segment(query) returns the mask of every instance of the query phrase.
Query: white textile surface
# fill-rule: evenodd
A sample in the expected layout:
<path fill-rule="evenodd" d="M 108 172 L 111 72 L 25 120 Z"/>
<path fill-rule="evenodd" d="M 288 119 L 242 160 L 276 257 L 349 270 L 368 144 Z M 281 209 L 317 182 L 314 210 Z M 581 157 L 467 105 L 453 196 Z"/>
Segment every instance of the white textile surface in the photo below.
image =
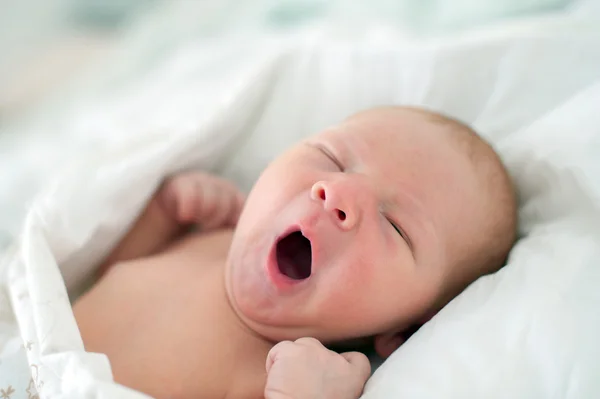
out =
<path fill-rule="evenodd" d="M 179 170 L 196 167 L 218 171 L 248 189 L 269 160 L 298 139 L 337 122 L 354 111 L 381 104 L 425 105 L 470 123 L 494 144 L 507 164 L 520 192 L 521 238 L 502 271 L 477 281 L 443 310 L 379 368 L 367 385 L 364 398 L 588 398 L 600 396 L 600 347 L 596 342 L 600 332 L 600 202 L 600 35 L 594 24 L 565 22 L 511 27 L 441 40 L 413 42 L 374 29 L 348 41 L 331 30 L 309 29 L 284 38 L 257 37 L 204 44 L 212 49 L 188 46 L 110 98 L 73 116 L 71 128 L 96 139 L 97 151 L 84 151 L 81 159 L 65 171 L 37 198 L 28 215 L 22 237 L 0 262 L 0 390 L 19 386 L 23 395 L 36 390 L 42 398 L 84 399 L 89 398 L 132 399 L 146 397 L 113 383 L 107 357 L 85 352 L 68 299 L 77 293 L 99 259 L 108 252 L 134 219 L 163 177 Z M 20 352 L 27 360 L 15 360 Z"/>

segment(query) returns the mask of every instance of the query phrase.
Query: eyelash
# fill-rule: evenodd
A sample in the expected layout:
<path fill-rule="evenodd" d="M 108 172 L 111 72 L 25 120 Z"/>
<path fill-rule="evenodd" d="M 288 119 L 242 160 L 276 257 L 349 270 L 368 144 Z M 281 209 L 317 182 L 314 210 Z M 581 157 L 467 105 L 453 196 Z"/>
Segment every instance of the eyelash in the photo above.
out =
<path fill-rule="evenodd" d="M 400 236 L 408 243 L 410 242 L 408 239 L 408 238 L 401 228 L 396 225 L 391 219 L 387 218 L 388 221 Z"/>
<path fill-rule="evenodd" d="M 342 172 L 346 171 L 344 167 L 340 162 L 327 148 L 320 146 L 319 145 L 319 150 L 327 157 L 339 168 L 341 172 Z"/>

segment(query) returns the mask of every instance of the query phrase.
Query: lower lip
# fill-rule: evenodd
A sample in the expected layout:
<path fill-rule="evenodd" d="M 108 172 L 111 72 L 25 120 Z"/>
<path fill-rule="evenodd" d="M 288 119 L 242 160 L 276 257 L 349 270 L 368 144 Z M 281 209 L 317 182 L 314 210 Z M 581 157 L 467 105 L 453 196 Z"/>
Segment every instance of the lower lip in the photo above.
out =
<path fill-rule="evenodd" d="M 305 283 L 310 279 L 310 275 L 307 279 L 297 280 L 293 279 L 281 273 L 278 265 L 276 252 L 277 248 L 277 244 L 280 238 L 286 235 L 282 235 L 275 240 L 273 244 L 267 260 L 266 269 L 268 277 L 277 290 L 281 292 L 287 292 Z"/>

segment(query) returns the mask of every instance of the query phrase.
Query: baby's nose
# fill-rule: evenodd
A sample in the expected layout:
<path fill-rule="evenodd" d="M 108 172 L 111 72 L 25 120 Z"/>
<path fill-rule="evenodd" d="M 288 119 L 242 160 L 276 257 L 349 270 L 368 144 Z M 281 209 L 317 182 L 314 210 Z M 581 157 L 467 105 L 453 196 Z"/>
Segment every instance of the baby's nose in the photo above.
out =
<path fill-rule="evenodd" d="M 335 223 L 341 228 L 345 230 L 350 230 L 358 223 L 359 214 L 353 198 L 351 198 L 351 190 L 345 190 L 340 184 L 331 182 L 319 181 L 312 186 L 311 193 L 311 199 L 321 202 L 324 208 L 332 217 Z"/>

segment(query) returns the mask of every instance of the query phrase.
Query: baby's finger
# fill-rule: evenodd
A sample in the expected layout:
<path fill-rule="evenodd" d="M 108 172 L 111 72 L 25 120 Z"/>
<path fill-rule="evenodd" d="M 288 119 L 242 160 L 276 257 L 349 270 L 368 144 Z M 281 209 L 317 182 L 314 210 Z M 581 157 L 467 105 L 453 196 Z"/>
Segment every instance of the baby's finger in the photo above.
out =
<path fill-rule="evenodd" d="M 320 349 L 325 349 L 325 348 L 322 343 L 318 340 L 314 338 L 310 337 L 303 337 L 298 339 L 295 341 L 298 345 L 299 344 Z"/>
<path fill-rule="evenodd" d="M 294 343 L 290 341 L 282 341 L 272 347 L 267 356 L 266 365 L 265 364 L 267 374 L 269 373 L 271 368 L 276 361 L 278 357 L 281 353 L 291 349 L 294 345 Z"/>
<path fill-rule="evenodd" d="M 210 224 L 217 210 L 219 198 L 218 189 L 215 185 L 208 182 L 199 182 L 197 186 L 197 212 L 195 216 L 195 221 L 204 225 Z"/>
<path fill-rule="evenodd" d="M 343 357 L 353 366 L 355 367 L 359 374 L 364 380 L 368 379 L 371 373 L 371 366 L 369 361 L 367 357 L 363 353 L 357 352 L 346 352 L 339 354 Z"/>
<path fill-rule="evenodd" d="M 182 223 L 190 223 L 194 221 L 196 210 L 196 203 L 195 198 L 196 192 L 196 185 L 183 178 L 175 177 L 166 181 L 161 189 L 159 198 L 167 212 L 176 220 Z"/>
<path fill-rule="evenodd" d="M 240 216 L 245 202 L 245 195 L 238 190 L 233 198 L 235 202 L 235 205 L 226 223 L 229 226 L 233 226 L 237 225 Z"/>
<path fill-rule="evenodd" d="M 232 211 L 233 206 L 235 205 L 233 201 L 228 193 L 226 193 L 222 187 L 215 187 L 215 192 L 213 200 L 215 203 L 212 214 L 206 215 L 206 219 L 202 226 L 206 229 L 211 229 L 219 227 L 224 225 L 229 216 Z"/>

